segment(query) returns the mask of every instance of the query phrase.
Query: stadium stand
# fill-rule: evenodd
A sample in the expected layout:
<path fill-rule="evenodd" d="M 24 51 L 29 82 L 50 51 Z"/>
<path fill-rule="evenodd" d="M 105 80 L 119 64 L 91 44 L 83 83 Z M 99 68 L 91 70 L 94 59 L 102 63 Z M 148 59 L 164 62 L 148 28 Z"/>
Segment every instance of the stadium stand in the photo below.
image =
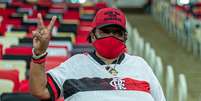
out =
<path fill-rule="evenodd" d="M 186 80 L 183 79 L 185 79 L 185 75 L 183 75 L 183 77 L 178 76 L 180 77 L 178 78 L 183 80 L 179 80 L 179 83 L 177 83 L 178 87 L 177 91 L 176 89 L 176 85 L 174 73 L 173 67 L 170 65 L 164 66 L 163 61 L 162 61 L 160 56 L 157 56 L 157 53 L 156 53 L 154 48 L 152 48 L 150 43 L 148 42 L 143 42 L 138 40 L 144 39 L 140 36 L 140 35 L 136 28 L 133 28 L 132 32 L 129 33 L 131 34 L 127 36 L 133 38 L 128 38 L 128 44 L 133 46 L 130 46 L 130 48 L 135 50 L 133 50 L 129 51 L 130 54 L 134 54 L 138 56 L 143 56 L 144 59 L 147 60 L 148 64 L 150 65 L 152 69 L 162 86 L 164 90 L 165 92 L 166 90 L 166 100 L 169 101 L 174 101 L 177 99 L 181 99 L 185 101 L 188 97 L 188 93 L 187 89 L 188 89 Z M 132 26 L 129 23 L 128 21 L 128 26 Z M 139 49 L 144 49 L 140 52 Z M 143 43 L 145 45 L 139 45 Z M 142 55 L 141 53 L 142 51 L 143 53 Z M 143 47 L 143 48 L 140 47 L 144 46 Z M 182 81 L 182 85 L 181 83 Z M 163 80 L 164 79 L 166 80 Z M 179 96 L 176 96 L 177 95 Z"/>
<path fill-rule="evenodd" d="M 107 6 L 106 2 L 88 3 L 88 2 L 83 4 L 75 3 L 60 2 L 57 0 L 21 0 L 23 1 L 15 0 L 1 0 L 0 3 L 0 60 L 0 77 L 2 83 L 0 83 L 1 86 L 10 85 L 3 90 L 1 88 L 1 101 L 35 101 L 39 101 L 27 93 L 29 93 L 29 80 L 28 82 L 29 74 L 30 62 L 32 54 L 32 31 L 36 30 L 37 22 L 37 14 L 41 13 L 44 18 L 45 25 L 49 24 L 52 16 L 56 15 L 58 18 L 53 28 L 51 35 L 51 40 L 49 44 L 48 51 L 46 66 L 46 71 L 56 67 L 62 62 L 66 61 L 69 57 L 75 54 L 86 52 L 93 52 L 94 49 L 92 47 L 88 42 L 87 38 L 91 28 L 90 26 L 96 11 Z M 57 101 L 62 101 L 65 99 L 61 98 Z M 10 93 L 2 93 L 6 91 Z M 11 93 L 16 91 L 18 93 Z"/>
<path fill-rule="evenodd" d="M 193 2 L 188 4 L 182 5 L 180 5 L 173 3 L 172 4 L 167 2 L 160 2 L 160 0 L 156 0 L 153 4 L 153 14 L 156 20 L 159 20 L 160 22 L 171 34 L 170 36 L 176 37 L 178 43 L 179 43 L 185 48 L 189 51 L 193 53 L 193 55 L 199 57 L 201 60 L 201 28 L 201 24 L 200 20 L 201 16 L 200 7 L 201 9 L 201 3 L 199 2 Z"/>

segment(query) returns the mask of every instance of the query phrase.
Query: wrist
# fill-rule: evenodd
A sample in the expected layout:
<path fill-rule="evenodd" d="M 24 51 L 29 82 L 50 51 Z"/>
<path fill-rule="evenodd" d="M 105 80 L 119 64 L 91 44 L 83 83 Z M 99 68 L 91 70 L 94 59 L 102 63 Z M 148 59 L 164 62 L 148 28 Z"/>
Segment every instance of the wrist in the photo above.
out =
<path fill-rule="evenodd" d="M 38 50 L 34 48 L 33 47 L 32 52 L 33 54 L 37 56 L 38 56 L 46 52 L 47 51 Z"/>
<path fill-rule="evenodd" d="M 35 59 L 39 59 L 43 57 L 46 57 L 47 56 L 47 52 L 46 51 L 44 52 L 36 52 L 34 48 L 32 50 L 32 58 Z"/>
<path fill-rule="evenodd" d="M 38 64 L 40 64 L 45 63 L 46 59 L 47 58 L 37 59 L 33 59 L 32 57 L 32 62 Z"/>

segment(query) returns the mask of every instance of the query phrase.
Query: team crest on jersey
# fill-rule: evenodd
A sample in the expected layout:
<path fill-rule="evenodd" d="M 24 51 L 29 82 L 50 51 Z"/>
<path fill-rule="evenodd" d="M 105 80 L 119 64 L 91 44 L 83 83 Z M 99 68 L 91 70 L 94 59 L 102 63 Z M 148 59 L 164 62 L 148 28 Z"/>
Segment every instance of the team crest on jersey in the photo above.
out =
<path fill-rule="evenodd" d="M 125 86 L 124 81 L 125 83 L 125 81 L 118 77 L 114 77 L 110 83 L 111 87 L 112 86 L 117 90 L 125 90 L 126 89 Z"/>

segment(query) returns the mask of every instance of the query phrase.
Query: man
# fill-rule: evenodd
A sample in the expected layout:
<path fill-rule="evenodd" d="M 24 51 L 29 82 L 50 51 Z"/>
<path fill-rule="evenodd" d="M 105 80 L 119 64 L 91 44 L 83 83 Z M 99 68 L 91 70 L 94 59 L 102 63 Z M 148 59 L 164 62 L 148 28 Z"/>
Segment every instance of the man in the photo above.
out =
<path fill-rule="evenodd" d="M 54 16 L 48 27 L 44 27 L 41 15 L 38 15 L 39 22 L 38 29 L 34 32 L 33 47 L 33 60 L 31 64 L 30 79 L 30 87 L 31 93 L 41 99 L 47 99 L 56 100 L 59 96 L 64 96 L 65 101 L 127 101 L 165 101 L 162 89 L 157 79 L 148 64 L 141 58 L 136 56 L 132 56 L 128 55 L 125 51 L 126 47 L 125 42 L 127 38 L 126 27 L 126 19 L 124 14 L 119 10 L 115 8 L 105 8 L 98 11 L 92 23 L 92 30 L 90 34 L 89 40 L 95 48 L 97 50 L 91 54 L 81 54 L 75 55 L 70 58 L 59 66 L 45 73 L 45 69 L 44 65 L 45 63 L 46 51 L 50 37 L 49 34 L 50 30 L 54 23 L 56 18 Z"/>

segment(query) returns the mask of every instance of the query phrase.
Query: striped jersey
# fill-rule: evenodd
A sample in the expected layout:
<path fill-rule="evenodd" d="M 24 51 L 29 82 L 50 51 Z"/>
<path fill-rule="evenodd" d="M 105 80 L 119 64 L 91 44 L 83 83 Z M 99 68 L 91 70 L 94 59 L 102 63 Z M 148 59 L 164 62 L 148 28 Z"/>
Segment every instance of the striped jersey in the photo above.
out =
<path fill-rule="evenodd" d="M 158 81 L 149 65 L 140 57 L 136 56 L 132 56 L 126 53 L 120 56 L 120 58 L 109 65 L 107 65 L 99 58 L 94 53 L 89 54 L 78 54 L 73 56 L 57 67 L 48 71 L 47 74 L 47 78 L 48 82 L 47 87 L 51 95 L 51 99 L 54 100 L 62 95 L 66 101 L 95 101 L 93 100 L 100 101 L 166 101 L 161 87 Z M 106 67 L 114 68 L 118 72 L 116 76 L 114 76 L 110 73 Z"/>

